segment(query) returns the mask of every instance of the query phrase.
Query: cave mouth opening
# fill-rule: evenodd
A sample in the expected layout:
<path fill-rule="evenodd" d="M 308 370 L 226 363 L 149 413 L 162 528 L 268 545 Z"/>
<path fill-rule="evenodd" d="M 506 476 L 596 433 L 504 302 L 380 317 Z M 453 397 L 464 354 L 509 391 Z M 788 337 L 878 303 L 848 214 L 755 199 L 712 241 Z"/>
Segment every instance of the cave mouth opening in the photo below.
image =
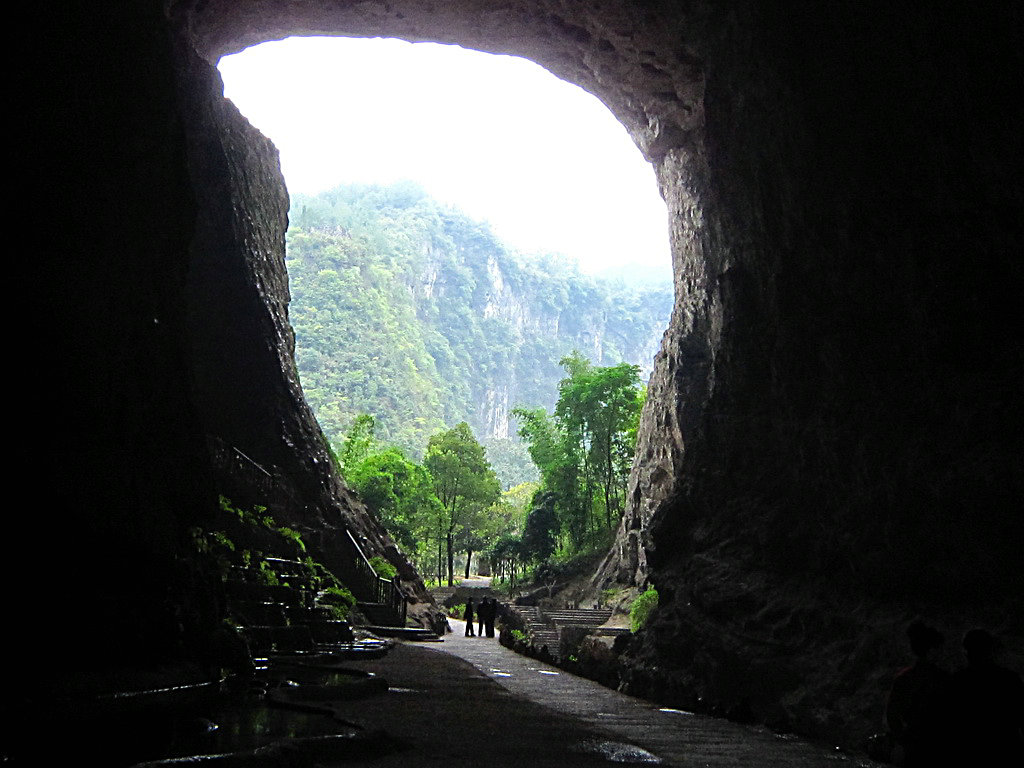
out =
<path fill-rule="evenodd" d="M 217 64 L 229 99 L 277 147 L 289 192 L 310 195 L 347 183 L 383 184 L 409 180 L 420 185 L 433 197 L 488 222 L 502 241 L 519 251 L 561 253 L 576 261 L 583 273 L 592 274 L 613 265 L 652 270 L 668 280 L 670 265 L 665 208 L 651 167 L 621 123 L 600 99 L 525 58 L 433 43 L 412 43 L 396 38 L 294 37 L 264 43 L 221 58 Z"/>
<path fill-rule="evenodd" d="M 601 7 L 580 8 L 569 22 L 552 0 L 538 0 L 518 9 L 447 5 L 427 9 L 411 2 L 324 6 L 316 5 L 261 6 L 258 18 L 246 16 L 231 4 L 217 2 L 180 5 L 175 20 L 202 61 L 196 76 L 204 81 L 222 57 L 258 44 L 295 35 L 375 36 L 458 45 L 484 53 L 518 55 L 596 96 L 621 124 L 654 172 L 662 203 L 666 206 L 673 276 L 672 316 L 656 357 L 638 437 L 634 474 L 648 474 L 643 493 L 629 493 L 624 525 L 631 529 L 672 503 L 677 478 L 664 467 L 681 465 L 683 443 L 675 437 L 696 429 L 714 382 L 709 363 L 721 329 L 720 298 L 712 277 L 718 270 L 708 246 L 713 231 L 703 220 L 711 178 L 704 152 L 704 76 L 702 31 L 666 17 L 669 26 L 638 30 L 629 18 L 606 14 Z M 282 468 L 312 501 L 302 519 L 314 528 L 344 516 L 344 489 L 337 486 L 323 440 L 298 381 L 290 350 L 250 343 L 248 323 L 235 323 L 211 339 L 202 315 L 213 301 L 223 302 L 223 290 L 205 275 L 191 274 L 189 304 L 196 309 L 191 340 L 203 390 L 200 417 L 243 449 L 252 445 L 257 461 Z M 283 265 L 287 199 L 280 171 L 260 153 L 268 141 L 247 126 L 236 126 L 221 144 L 240 164 L 232 169 L 232 197 L 221 194 L 222 179 L 196 184 L 201 210 L 216 209 L 216 215 L 203 215 L 199 247 L 216 259 L 229 232 L 215 224 L 221 216 L 237 226 L 243 259 L 250 260 L 249 242 L 260 244 L 259 260 L 238 283 L 257 282 L 257 301 L 264 325 L 287 346 L 294 341 L 288 319 L 288 278 Z M 238 112 L 220 98 L 196 106 L 211 109 L 215 127 L 234 124 Z M 284 397 L 269 404 L 259 377 L 265 374 Z M 227 370 L 229 380 L 242 383 L 244 397 L 220 391 Z M 622 562 L 645 562 L 635 536 Z M 681 341 L 687 350 L 684 357 L 672 351 Z M 251 286 L 238 284 L 239 293 L 252 293 Z M 212 172 L 220 172 L 220 156 L 216 156 Z M 678 369 L 682 360 L 702 363 Z"/>
<path fill-rule="evenodd" d="M 491 227 L 513 254 L 561 253 L 576 261 L 581 274 L 662 287 L 664 312 L 646 347 L 627 362 L 638 364 L 646 381 L 671 311 L 671 273 L 665 203 L 652 168 L 622 124 L 601 100 L 527 59 L 429 43 L 412 43 L 394 38 L 293 37 L 261 44 L 221 58 L 218 63 L 227 99 L 279 149 L 284 180 L 292 197 L 289 234 L 305 228 L 306 204 L 347 185 L 401 184 L 410 179 L 443 205 L 462 210 Z M 292 312 L 297 334 L 296 357 L 307 398 L 330 439 L 339 440 L 344 431 L 335 411 L 339 394 L 324 397 L 320 383 L 309 389 L 311 358 L 320 354 L 308 350 Z M 511 435 L 508 410 L 514 403 L 508 403 L 498 424 L 480 425 L 492 431 L 484 436 L 499 439 Z M 620 360 L 608 358 L 594 363 L 615 364 Z M 297 291 L 293 273 L 293 311 Z"/>

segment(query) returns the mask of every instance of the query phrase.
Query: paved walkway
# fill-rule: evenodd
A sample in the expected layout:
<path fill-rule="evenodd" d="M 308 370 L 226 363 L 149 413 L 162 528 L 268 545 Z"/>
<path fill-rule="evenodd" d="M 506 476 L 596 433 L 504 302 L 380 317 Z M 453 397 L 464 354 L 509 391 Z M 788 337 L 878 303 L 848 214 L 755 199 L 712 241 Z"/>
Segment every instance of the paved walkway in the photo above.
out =
<path fill-rule="evenodd" d="M 780 737 L 763 728 L 743 726 L 724 720 L 661 707 L 650 702 L 622 694 L 533 659 L 519 655 L 500 645 L 496 639 L 464 637 L 464 622 L 450 620 L 454 633 L 446 635 L 444 643 L 429 646 L 436 652 L 454 655 L 467 661 L 512 694 L 575 719 L 587 727 L 611 735 L 609 740 L 636 745 L 648 751 L 668 765 L 684 767 L 721 768 L 812 768 L 878 766 L 873 762 L 858 756 L 851 757 L 798 739 Z M 618 758 L 606 756 L 616 762 L 652 762 L 638 753 L 631 758 L 625 752 Z M 515 729 L 519 724 L 513 721 L 504 725 Z"/>
<path fill-rule="evenodd" d="M 491 586 L 491 577 L 487 577 L 475 575 L 467 579 L 462 580 L 459 585 L 466 588 L 487 588 Z"/>

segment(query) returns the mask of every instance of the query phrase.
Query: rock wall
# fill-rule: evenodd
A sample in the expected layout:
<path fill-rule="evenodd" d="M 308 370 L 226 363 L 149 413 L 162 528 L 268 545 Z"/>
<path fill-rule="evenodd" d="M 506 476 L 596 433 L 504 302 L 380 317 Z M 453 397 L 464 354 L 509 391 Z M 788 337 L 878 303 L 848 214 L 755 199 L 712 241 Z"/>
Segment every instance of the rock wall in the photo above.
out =
<path fill-rule="evenodd" d="M 1009 255 L 1020 241 L 1021 186 L 1004 169 L 1019 166 L 1021 112 L 1006 74 L 1019 63 L 1020 14 L 985 16 L 962 8 L 895 13 L 867 6 L 821 14 L 796 4 L 780 15 L 740 8 L 709 50 L 704 148 L 697 153 L 668 153 L 659 170 L 673 215 L 681 300 L 656 370 L 631 483 L 633 503 L 594 587 L 650 581 L 661 591 L 662 608 L 629 655 L 626 688 L 722 712 L 749 704 L 758 719 L 860 746 L 869 731 L 879 729 L 887 680 L 907 652 L 902 630 L 916 614 L 938 623 L 949 637 L 944 664 L 963 664 L 956 641 L 973 623 L 989 627 L 1006 641 L 1012 665 L 1024 664 L 1020 571 L 1013 564 L 1023 522 L 1014 502 L 1021 490 L 1020 408 L 1011 383 L 1020 371 L 1018 279 Z"/>
<path fill-rule="evenodd" d="M 340 575 L 345 573 L 345 530 L 351 531 L 369 556 L 380 553 L 395 564 L 410 596 L 425 604 L 432 603 L 417 573 L 383 530 L 378 527 L 361 502 L 345 488 L 333 464 L 326 441 L 302 393 L 294 360 L 295 340 L 288 318 L 289 289 L 285 258 L 288 200 L 276 150 L 223 96 L 223 85 L 215 68 L 185 44 L 179 45 L 178 73 L 188 138 L 188 161 L 199 213 L 190 250 L 185 297 L 193 392 L 202 425 L 208 435 L 237 450 L 274 475 L 275 490 L 272 499 L 253 494 L 245 503 L 269 506 L 284 522 L 302 532 L 314 556 Z"/>
<path fill-rule="evenodd" d="M 271 276 L 282 204 L 267 159 L 234 168 L 226 144 L 244 155 L 251 141 L 227 113 L 216 117 L 227 134 L 197 133 L 193 113 L 222 109 L 181 100 L 212 77 L 177 54 L 171 30 L 180 31 L 206 60 L 255 42 L 294 33 L 388 34 L 524 55 L 601 96 L 655 165 L 671 218 L 678 303 L 654 373 L 621 540 L 601 579 L 652 580 L 663 596 L 652 623 L 630 650 L 629 689 L 725 710 L 745 700 L 760 719 L 854 742 L 877 723 L 886 675 L 904 659 L 899 629 L 917 612 L 933 619 L 952 637 L 977 622 L 1002 635 L 1021 659 L 1021 434 L 1021 251 L 1022 11 L 1014 5 L 993 12 L 965 2 L 918 8 L 873 1 L 823 9 L 819 3 L 562 1 L 321 3 L 310 0 L 248 4 L 185 1 L 161 4 L 46 8 L 29 21 L 35 48 L 15 85 L 32 118 L 19 165 L 31 193 L 22 202 L 37 239 L 23 285 L 39 290 L 26 369 L 33 373 L 28 412 L 38 414 L 14 469 L 37 492 L 47 525 L 24 513 L 12 540 L 43 544 L 55 567 L 26 587 L 15 608 L 30 647 L 69 619 L 116 624 L 118 642 L 92 642 L 98 661 L 123 660 L 162 635 L 160 609 L 131 613 L 167 593 L 206 616 L 201 577 L 188 571 L 181 535 L 215 496 L 202 438 L 213 418 L 296 472 L 305 499 L 336 499 L 304 520 L 311 529 L 355 509 L 330 475 L 290 377 L 284 284 Z M 258 315 L 229 323 L 273 375 L 266 383 L 210 375 L 210 352 L 195 343 L 195 329 L 217 314 L 194 283 L 193 258 L 250 248 L 255 284 L 237 285 Z M 197 139 L 227 166 L 210 178 L 193 163 Z M 256 425 L 232 416 L 237 401 L 268 417 Z M 66 594 L 59 622 L 47 598 Z M 240 357 L 225 364 L 241 374 L 252 361 Z M 67 596 L 72 569 L 88 572 Z"/>
<path fill-rule="evenodd" d="M 185 128 L 178 107 L 174 46 L 158 4 L 142 3 L 124 7 L 85 8 L 72 4 L 31 13 L 23 20 L 32 49 L 23 51 L 14 81 L 22 134 L 14 141 L 16 201 L 12 221 L 31 234 L 26 252 L 15 259 L 14 308 L 21 385 L 14 409 L 16 444 L 8 477 L 19 487 L 5 538 L 31 562 L 22 575 L 5 580 L 11 624 L 19 628 L 20 661 L 14 674 L 33 675 L 32 688 L 15 687 L 22 696 L 40 692 L 51 679 L 54 649 L 70 641 L 92 671 L 183 654 L 197 656 L 217 609 L 206 578 L 184 559 L 187 529 L 216 497 L 190 381 L 184 295 L 188 264 L 185 255 L 198 211 L 187 168 Z M 190 616 L 190 632 L 181 633 L 171 603 Z M 61 671 L 52 682 L 63 692 L 73 688 Z"/>

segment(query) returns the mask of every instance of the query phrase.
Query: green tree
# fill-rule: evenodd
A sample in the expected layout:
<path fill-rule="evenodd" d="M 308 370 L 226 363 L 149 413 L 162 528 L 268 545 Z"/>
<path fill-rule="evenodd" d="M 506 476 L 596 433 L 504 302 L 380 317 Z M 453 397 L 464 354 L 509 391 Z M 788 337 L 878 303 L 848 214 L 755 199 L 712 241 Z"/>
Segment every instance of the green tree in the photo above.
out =
<path fill-rule="evenodd" d="M 637 367 L 626 363 L 608 367 L 594 367 L 578 351 L 560 360 L 567 376 L 559 383 L 559 397 L 552 417 L 540 409 L 516 408 L 512 413 L 520 422 L 519 434 L 528 444 L 530 454 L 542 474 L 542 490 L 552 494 L 559 527 L 572 549 L 577 551 L 609 534 L 620 517 L 625 503 L 626 484 L 632 461 L 638 421 L 644 398 Z"/>
<path fill-rule="evenodd" d="M 419 542 L 430 536 L 434 528 L 433 523 L 441 505 L 434 493 L 433 479 L 424 467 L 408 459 L 399 448 L 389 447 L 368 454 L 358 464 L 346 471 L 348 482 L 391 536 L 407 553 L 419 555 Z"/>
<path fill-rule="evenodd" d="M 523 551 L 522 542 L 519 536 L 514 534 L 508 534 L 498 539 L 485 553 L 490 561 L 494 570 L 494 574 L 499 580 L 504 579 L 508 580 L 510 592 L 515 590 L 516 579 L 523 557 Z"/>
<path fill-rule="evenodd" d="M 343 437 L 341 446 L 336 455 L 343 475 L 347 480 L 352 481 L 347 475 L 366 458 L 376 446 L 375 432 L 376 428 L 376 422 L 373 416 L 365 413 L 357 415 L 352 424 Z"/>
<path fill-rule="evenodd" d="M 430 437 L 424 462 L 434 481 L 434 488 L 444 514 L 443 528 L 447 559 L 447 576 L 449 587 L 454 583 L 454 554 L 456 550 L 456 538 L 466 528 L 472 529 L 473 518 L 496 501 L 501 495 L 500 482 L 487 461 L 485 450 L 476 439 L 467 423 L 462 421 L 454 428 Z"/>
<path fill-rule="evenodd" d="M 522 537 L 522 552 L 526 557 L 540 561 L 547 560 L 555 552 L 555 539 L 559 525 L 555 510 L 555 494 L 548 492 L 538 494 L 534 506 L 528 514 Z"/>
<path fill-rule="evenodd" d="M 606 528 L 611 528 L 617 521 L 624 503 L 626 481 L 632 460 L 638 421 L 644 398 L 640 384 L 638 367 L 625 363 L 609 367 L 594 367 L 584 358 L 575 352 L 561 361 L 570 375 L 559 384 L 559 397 L 554 416 L 565 434 L 574 441 L 573 449 L 582 459 L 582 472 L 587 487 L 600 495 Z"/>

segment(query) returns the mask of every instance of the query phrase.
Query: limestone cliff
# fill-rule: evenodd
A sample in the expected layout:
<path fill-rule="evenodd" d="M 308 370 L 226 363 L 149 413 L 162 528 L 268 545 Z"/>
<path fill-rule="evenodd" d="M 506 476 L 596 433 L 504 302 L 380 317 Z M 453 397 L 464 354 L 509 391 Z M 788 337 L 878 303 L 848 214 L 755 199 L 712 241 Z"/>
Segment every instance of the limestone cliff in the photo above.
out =
<path fill-rule="evenodd" d="M 312 196 L 296 196 L 288 242 L 288 266 L 292 288 L 291 319 L 296 332 L 298 368 L 306 396 L 329 438 L 337 443 L 359 412 L 374 415 L 379 438 L 420 456 L 430 435 L 465 420 L 478 436 L 495 446 L 516 433 L 509 412 L 517 406 L 553 408 L 564 370 L 558 361 L 578 349 L 596 365 L 637 364 L 645 382 L 672 308 L 672 285 L 633 286 L 593 279 L 559 256 L 524 256 L 509 250 L 484 224 L 435 201 L 415 185 L 405 182 L 388 186 L 350 185 Z"/>

